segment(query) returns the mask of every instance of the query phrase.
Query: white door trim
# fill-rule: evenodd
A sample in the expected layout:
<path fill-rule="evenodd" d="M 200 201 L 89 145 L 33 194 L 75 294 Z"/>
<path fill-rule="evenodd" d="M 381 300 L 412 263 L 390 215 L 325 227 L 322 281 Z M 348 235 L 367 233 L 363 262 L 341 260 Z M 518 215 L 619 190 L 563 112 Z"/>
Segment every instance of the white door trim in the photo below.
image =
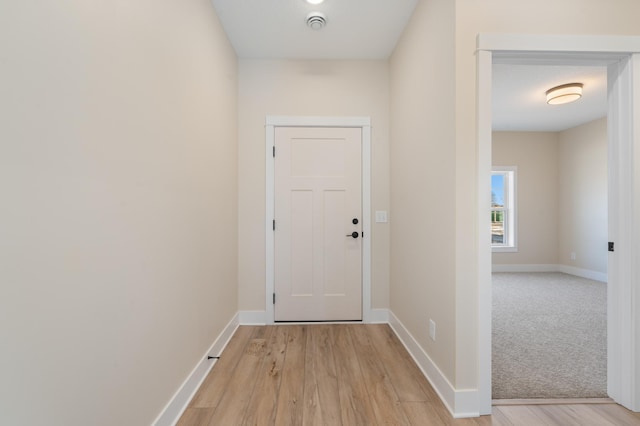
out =
<path fill-rule="evenodd" d="M 617 285 L 608 287 L 608 383 L 608 393 L 616 402 L 635 411 L 640 411 L 640 371 L 639 350 L 640 299 L 637 289 L 640 282 L 640 275 L 637 260 L 640 255 L 640 225 L 637 220 L 640 206 L 640 125 L 637 121 L 640 110 L 640 54 L 633 54 L 618 62 L 609 66 L 609 111 L 619 117 L 617 121 L 610 122 L 608 126 L 609 140 L 620 143 L 609 143 L 609 164 L 617 164 L 617 168 L 609 170 L 609 241 L 615 242 L 615 251 L 609 254 L 608 275 Z"/>
<path fill-rule="evenodd" d="M 552 61 L 572 59 L 579 61 L 599 61 L 609 64 L 610 85 L 617 80 L 616 90 L 609 89 L 609 121 L 618 125 L 610 125 L 609 136 L 616 157 L 609 160 L 615 167 L 616 190 L 609 196 L 610 211 L 617 211 L 616 224 L 609 232 L 616 244 L 617 251 L 610 258 L 608 276 L 617 283 L 608 289 L 608 393 L 615 401 L 634 411 L 640 410 L 640 329 L 640 292 L 635 290 L 640 283 L 640 272 L 634 261 L 640 254 L 640 226 L 634 219 L 640 210 L 640 123 L 638 115 L 640 109 L 640 36 L 564 36 L 479 34 L 477 42 L 477 122 L 478 163 L 477 168 L 478 195 L 477 215 L 478 231 L 477 250 L 478 292 L 479 410 L 481 414 L 491 414 L 491 252 L 488 221 L 491 160 L 491 77 L 493 60 L 498 57 L 533 61 Z M 623 151 L 629 161 L 620 161 Z"/>
<path fill-rule="evenodd" d="M 357 127 L 362 129 L 362 229 L 363 233 L 362 246 L 362 317 L 364 323 L 372 322 L 371 301 L 371 189 L 371 130 L 370 117 L 332 117 L 310 116 L 267 116 L 265 123 L 266 199 L 265 231 L 266 251 L 266 278 L 265 282 L 266 294 L 265 302 L 266 319 L 268 324 L 274 324 L 274 308 L 273 304 L 275 259 L 273 225 L 275 204 L 274 199 L 274 165 L 273 148 L 275 144 L 274 137 L 275 127 Z"/>

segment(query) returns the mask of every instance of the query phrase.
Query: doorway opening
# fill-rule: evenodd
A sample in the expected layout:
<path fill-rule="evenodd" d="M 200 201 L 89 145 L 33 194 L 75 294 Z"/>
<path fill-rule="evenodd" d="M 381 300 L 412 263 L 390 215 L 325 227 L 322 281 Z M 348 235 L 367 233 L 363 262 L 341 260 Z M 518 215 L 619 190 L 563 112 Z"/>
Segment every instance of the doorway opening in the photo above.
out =
<path fill-rule="evenodd" d="M 606 371 L 607 174 L 607 67 L 599 64 L 566 65 L 559 62 L 552 65 L 523 64 L 507 59 L 492 61 L 492 178 L 491 182 L 492 242 L 492 400 L 578 398 L 607 398 Z M 573 81 L 579 81 L 584 87 L 582 99 L 566 105 L 547 105 L 544 92 L 549 88 Z"/>
<path fill-rule="evenodd" d="M 608 328 L 607 392 L 612 399 L 631 410 L 638 409 L 640 405 L 635 395 L 636 379 L 634 375 L 637 366 L 633 350 L 636 338 L 632 325 L 637 303 L 633 298 L 633 287 L 638 275 L 633 265 L 633 256 L 638 254 L 632 205 L 637 197 L 634 185 L 634 167 L 637 162 L 632 155 L 634 145 L 638 143 L 634 130 L 633 110 L 640 98 L 634 90 L 640 82 L 637 71 L 640 40 L 636 37 L 611 37 L 559 36 L 555 37 L 480 35 L 478 39 L 478 220 L 478 244 L 479 358 L 479 388 L 480 414 L 491 414 L 491 257 L 489 211 L 490 207 L 491 135 L 491 81 L 492 67 L 495 60 L 506 60 L 532 64 L 599 64 L 607 67 L 608 82 L 609 198 L 609 240 L 625 247 L 624 253 L 608 254 L 608 277 L 609 281 L 607 318 Z M 595 44 L 599 50 L 592 50 Z"/>

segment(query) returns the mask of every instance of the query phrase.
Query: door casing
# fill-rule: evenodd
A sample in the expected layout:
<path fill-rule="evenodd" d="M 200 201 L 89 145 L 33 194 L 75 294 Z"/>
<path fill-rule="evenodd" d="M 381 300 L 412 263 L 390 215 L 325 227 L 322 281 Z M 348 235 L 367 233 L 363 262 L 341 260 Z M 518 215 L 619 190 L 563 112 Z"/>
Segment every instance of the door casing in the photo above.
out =
<path fill-rule="evenodd" d="M 273 148 L 275 144 L 274 133 L 276 127 L 356 127 L 362 129 L 362 230 L 363 234 L 362 249 L 362 322 L 367 323 L 372 322 L 371 295 L 371 171 L 371 130 L 370 117 L 333 117 L 311 116 L 267 116 L 265 122 L 266 197 L 265 234 L 266 267 L 265 288 L 265 303 L 266 321 L 269 325 L 274 323 L 274 308 L 273 301 L 275 269 L 274 234 L 273 227 L 275 200 L 275 188 Z"/>
<path fill-rule="evenodd" d="M 615 401 L 632 410 L 640 410 L 640 364 L 637 360 L 637 351 L 640 344 L 635 325 L 640 317 L 640 298 L 634 289 L 640 282 L 640 269 L 633 264 L 640 252 L 640 228 L 633 216 L 640 206 L 640 188 L 638 184 L 640 172 L 640 128 L 636 118 L 640 107 L 640 37 L 630 36 L 547 36 L 480 34 L 478 38 L 477 63 L 477 141 L 478 151 L 477 185 L 477 220 L 478 226 L 477 245 L 478 321 L 479 411 L 481 415 L 491 413 L 491 257 L 489 217 L 486 213 L 490 205 L 491 139 L 491 77 L 492 65 L 496 56 L 503 60 L 542 63 L 597 63 L 608 66 L 609 84 L 609 212 L 616 212 L 616 217 L 609 217 L 609 234 L 616 242 L 616 249 L 622 244 L 623 250 L 610 255 L 608 273 L 613 285 L 608 286 L 608 392 Z"/>

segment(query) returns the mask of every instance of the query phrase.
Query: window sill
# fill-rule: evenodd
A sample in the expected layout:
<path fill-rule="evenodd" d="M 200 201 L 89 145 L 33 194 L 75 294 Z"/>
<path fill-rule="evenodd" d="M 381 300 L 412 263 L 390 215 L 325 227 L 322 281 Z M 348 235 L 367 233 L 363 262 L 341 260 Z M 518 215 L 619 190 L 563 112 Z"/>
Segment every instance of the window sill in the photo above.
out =
<path fill-rule="evenodd" d="M 518 248 L 514 246 L 506 246 L 500 247 L 492 246 L 492 252 L 496 253 L 509 252 L 518 252 Z"/>

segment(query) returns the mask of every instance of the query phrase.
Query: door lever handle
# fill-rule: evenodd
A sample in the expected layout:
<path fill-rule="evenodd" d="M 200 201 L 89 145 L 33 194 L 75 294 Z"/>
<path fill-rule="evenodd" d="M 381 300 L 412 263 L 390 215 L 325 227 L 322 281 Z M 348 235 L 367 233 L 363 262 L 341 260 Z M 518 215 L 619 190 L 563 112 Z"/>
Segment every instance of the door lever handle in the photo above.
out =
<path fill-rule="evenodd" d="M 354 231 L 354 232 L 350 233 L 352 234 L 347 234 L 346 237 L 351 237 L 355 239 L 357 239 L 359 237 L 359 233 Z"/>

